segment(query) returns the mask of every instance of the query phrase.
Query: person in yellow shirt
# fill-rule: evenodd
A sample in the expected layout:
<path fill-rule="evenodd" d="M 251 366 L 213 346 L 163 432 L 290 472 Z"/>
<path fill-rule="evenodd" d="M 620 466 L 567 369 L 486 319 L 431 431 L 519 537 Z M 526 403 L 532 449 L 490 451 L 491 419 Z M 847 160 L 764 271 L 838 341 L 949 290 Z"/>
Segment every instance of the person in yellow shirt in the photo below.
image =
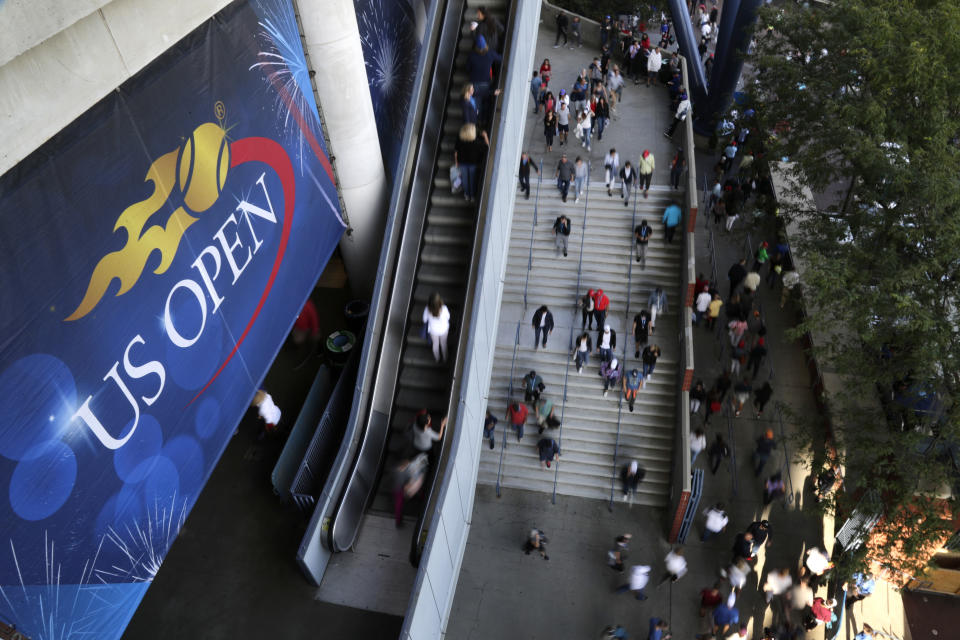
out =
<path fill-rule="evenodd" d="M 639 181 L 638 188 L 643 190 L 643 197 L 647 199 L 653 172 L 655 168 L 655 160 L 654 156 L 650 151 L 645 149 L 642 154 L 638 164 Z"/>
<path fill-rule="evenodd" d="M 707 330 L 713 330 L 717 319 L 719 316 L 720 310 L 723 305 L 723 302 L 718 294 L 714 294 L 713 298 L 708 307 L 708 311 L 706 325 Z"/>

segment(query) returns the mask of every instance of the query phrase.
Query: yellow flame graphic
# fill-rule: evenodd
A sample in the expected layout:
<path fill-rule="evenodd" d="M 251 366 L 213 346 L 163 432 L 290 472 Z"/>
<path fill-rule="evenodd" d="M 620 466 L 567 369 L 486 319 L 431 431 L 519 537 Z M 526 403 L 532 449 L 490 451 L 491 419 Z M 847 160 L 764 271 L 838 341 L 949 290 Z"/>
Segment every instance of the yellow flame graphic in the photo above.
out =
<path fill-rule="evenodd" d="M 121 228 L 126 229 L 127 239 L 123 248 L 105 255 L 96 265 L 84 296 L 79 306 L 65 321 L 72 321 L 84 317 L 99 303 L 114 279 L 119 279 L 120 287 L 115 295 L 119 296 L 127 292 L 137 283 L 152 253 L 159 250 L 161 257 L 160 262 L 154 270 L 155 275 L 164 273 L 171 265 L 184 231 L 198 219 L 190 215 L 183 207 L 178 207 L 169 217 L 163 226 L 155 225 L 143 230 L 148 219 L 165 204 L 179 176 L 179 189 L 184 193 L 184 201 L 191 211 L 198 213 L 205 211 L 215 203 L 225 183 L 229 166 L 229 146 L 224 129 L 215 123 L 205 123 L 197 127 L 181 148 L 164 154 L 153 163 L 147 172 L 145 182 L 153 182 L 154 192 L 147 198 L 126 208 L 115 223 L 114 232 Z"/>

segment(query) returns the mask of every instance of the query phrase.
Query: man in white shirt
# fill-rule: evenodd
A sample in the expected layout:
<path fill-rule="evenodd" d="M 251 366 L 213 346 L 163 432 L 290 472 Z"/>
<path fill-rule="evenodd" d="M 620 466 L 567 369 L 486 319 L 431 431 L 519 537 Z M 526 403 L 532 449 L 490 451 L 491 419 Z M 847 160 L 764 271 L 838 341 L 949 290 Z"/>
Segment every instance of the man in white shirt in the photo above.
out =
<path fill-rule="evenodd" d="M 711 507 L 704 512 L 706 520 L 701 540 L 703 542 L 723 532 L 729 521 L 728 517 L 723 508 L 722 503 L 718 503 Z"/>
<path fill-rule="evenodd" d="M 617 588 L 616 593 L 623 593 L 629 590 L 633 592 L 637 600 L 646 600 L 647 596 L 643 592 L 643 590 L 649 582 L 649 577 L 651 570 L 651 566 L 639 565 L 635 565 L 631 567 L 629 583 L 621 586 Z"/>
<path fill-rule="evenodd" d="M 657 83 L 657 77 L 660 71 L 662 64 L 662 56 L 660 47 L 656 47 L 653 52 L 650 53 L 647 60 L 647 75 L 646 86 L 650 88 L 652 80 L 655 86 Z"/>
<path fill-rule="evenodd" d="M 696 297 L 696 312 L 693 316 L 693 320 L 692 321 L 694 326 L 698 326 L 700 319 L 707 313 L 710 304 L 712 300 L 712 296 L 708 290 L 704 290 Z"/>
<path fill-rule="evenodd" d="M 792 579 L 789 569 L 779 569 L 769 573 L 763 588 L 765 594 L 766 602 L 769 604 L 774 597 L 786 594 L 792 585 Z"/>
<path fill-rule="evenodd" d="M 683 555 L 683 548 L 677 547 L 667 554 L 665 558 L 666 572 L 659 584 L 661 585 L 669 579 L 673 582 L 678 581 L 687 571 L 687 562 Z"/>

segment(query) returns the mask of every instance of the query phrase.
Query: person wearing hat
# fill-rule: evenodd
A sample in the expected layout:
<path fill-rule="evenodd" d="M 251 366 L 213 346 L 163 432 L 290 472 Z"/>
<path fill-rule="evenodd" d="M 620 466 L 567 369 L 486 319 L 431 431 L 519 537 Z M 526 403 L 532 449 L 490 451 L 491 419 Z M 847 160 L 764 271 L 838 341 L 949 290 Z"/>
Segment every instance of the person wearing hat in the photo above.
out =
<path fill-rule="evenodd" d="M 644 149 L 638 164 L 638 171 L 639 177 L 638 186 L 638 190 L 642 190 L 644 199 L 648 197 L 648 191 L 652 180 L 652 176 L 655 168 L 655 157 L 648 149 Z"/>
<path fill-rule="evenodd" d="M 762 436 L 756 439 L 757 445 L 753 454 L 754 472 L 756 477 L 760 476 L 776 445 L 774 434 L 772 429 L 766 429 Z"/>
<path fill-rule="evenodd" d="M 768 546 L 772 544 L 772 529 L 768 520 L 753 521 L 745 530 L 752 536 L 753 546 L 752 555 L 756 556 L 761 546 Z"/>
<path fill-rule="evenodd" d="M 605 324 L 602 329 L 598 332 L 597 343 L 597 350 L 601 357 L 603 362 L 609 362 L 613 357 L 613 352 L 616 347 L 616 332 L 612 330 L 609 324 Z"/>
<path fill-rule="evenodd" d="M 639 484 L 643 479 L 645 475 L 645 470 L 639 466 L 637 460 L 633 460 L 624 465 L 621 471 L 621 476 L 623 492 L 623 500 L 625 501 L 634 494 L 636 493 Z"/>
<path fill-rule="evenodd" d="M 600 367 L 600 376 L 602 377 L 604 385 L 603 394 L 604 398 L 608 395 L 608 391 L 611 386 L 615 387 L 617 382 L 620 377 L 621 373 L 619 362 L 616 358 L 612 358 L 609 362 L 603 362 Z"/>
<path fill-rule="evenodd" d="M 628 403 L 629 412 L 634 412 L 634 406 L 638 390 L 642 387 L 643 379 L 638 369 L 634 368 L 623 377 L 622 383 L 624 396 Z"/>
<path fill-rule="evenodd" d="M 600 29 L 600 35 L 601 47 L 608 46 L 612 35 L 614 31 L 614 25 L 610 15 L 606 15 L 601 22 Z"/>

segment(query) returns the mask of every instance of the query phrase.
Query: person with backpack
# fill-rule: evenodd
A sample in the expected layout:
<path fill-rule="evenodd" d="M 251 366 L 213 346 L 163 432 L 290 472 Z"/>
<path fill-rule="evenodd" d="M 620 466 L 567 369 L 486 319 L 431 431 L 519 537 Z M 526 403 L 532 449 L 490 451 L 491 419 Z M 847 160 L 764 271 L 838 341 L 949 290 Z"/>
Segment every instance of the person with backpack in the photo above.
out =
<path fill-rule="evenodd" d="M 635 340 L 635 358 L 639 358 L 641 350 L 646 347 L 650 331 L 650 313 L 645 309 L 635 316 L 632 329 Z"/>
<path fill-rule="evenodd" d="M 645 267 L 645 256 L 647 247 L 652 233 L 652 229 L 647 222 L 646 219 L 642 219 L 639 225 L 635 226 L 634 233 L 636 252 L 636 262 L 642 262 Z"/>
<path fill-rule="evenodd" d="M 603 393 L 603 397 L 607 397 L 608 391 L 611 386 L 615 388 L 618 381 L 621 375 L 621 370 L 617 358 L 613 358 L 609 361 L 604 361 L 600 367 L 600 375 L 603 380 L 604 386 Z"/>
<path fill-rule="evenodd" d="M 538 448 L 541 470 L 550 469 L 551 462 L 557 460 L 560 454 L 560 448 L 556 441 L 551 438 L 541 438 L 538 443 Z"/>
<path fill-rule="evenodd" d="M 624 396 L 628 403 L 629 412 L 634 412 L 634 406 L 637 394 L 643 383 L 643 379 L 638 369 L 634 368 L 627 373 L 623 378 L 622 383 Z"/>
<path fill-rule="evenodd" d="M 525 554 L 529 555 L 533 551 L 537 551 L 545 561 L 550 559 L 546 552 L 547 535 L 541 530 L 535 528 L 530 531 L 526 542 L 523 547 Z"/>
<path fill-rule="evenodd" d="M 522 387 L 524 391 L 524 396 L 525 402 L 531 403 L 534 407 L 539 400 L 541 394 L 545 389 L 545 385 L 541 376 L 538 375 L 535 370 L 532 370 L 522 378 Z"/>
<path fill-rule="evenodd" d="M 588 364 L 590 354 L 592 350 L 592 340 L 587 332 L 583 332 L 575 339 L 574 353 L 575 363 L 578 375 L 582 372 L 583 367 Z"/>

